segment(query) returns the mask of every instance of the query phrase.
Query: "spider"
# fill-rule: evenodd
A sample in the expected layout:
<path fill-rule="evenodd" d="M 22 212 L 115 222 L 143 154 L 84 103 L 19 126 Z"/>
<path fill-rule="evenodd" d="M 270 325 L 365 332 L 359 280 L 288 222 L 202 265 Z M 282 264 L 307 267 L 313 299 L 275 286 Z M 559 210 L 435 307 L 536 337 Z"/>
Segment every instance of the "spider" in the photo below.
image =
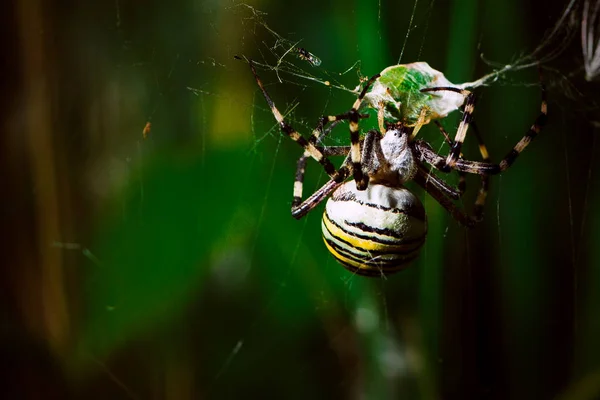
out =
<path fill-rule="evenodd" d="M 528 144 L 537 136 L 547 119 L 547 108 L 545 88 L 541 83 L 541 111 L 532 126 L 499 164 L 491 163 L 485 145 L 476 128 L 472 129 L 478 141 L 482 162 L 462 159 L 461 148 L 472 120 L 475 98 L 472 92 L 449 82 L 442 73 L 433 69 L 423 62 L 389 67 L 368 80 L 349 111 L 338 115 L 321 117 L 308 140 L 286 122 L 264 87 L 251 60 L 246 59 L 258 85 L 283 133 L 301 146 L 304 151 L 298 160 L 295 178 L 291 213 L 294 218 L 300 219 L 328 197 L 322 220 L 323 239 L 327 248 L 338 262 L 353 273 L 366 276 L 386 276 L 406 268 L 419 254 L 427 235 L 427 217 L 421 201 L 403 185 L 412 179 L 438 202 L 462 225 L 472 227 L 482 219 L 490 175 L 495 175 L 508 169 Z M 306 199 L 302 200 L 305 167 L 310 157 L 322 165 L 330 180 Z M 426 141 L 414 139 L 420 127 L 432 121 L 437 124 L 450 148 L 448 156 L 440 156 Z M 481 175 L 481 183 L 471 216 L 453 203 L 465 192 L 464 177 L 466 173 Z M 321 141 L 337 123 L 345 120 L 349 122 L 351 146 L 321 146 Z M 380 130 L 369 130 L 361 139 L 358 121 L 369 116 L 359 112 L 368 107 L 376 108 Z M 438 121 L 462 106 L 464 111 L 453 141 Z M 429 171 L 428 165 L 446 174 L 456 170 L 461 178 L 456 189 Z M 337 170 L 329 159 L 330 156 L 345 156 L 345 160 Z"/>

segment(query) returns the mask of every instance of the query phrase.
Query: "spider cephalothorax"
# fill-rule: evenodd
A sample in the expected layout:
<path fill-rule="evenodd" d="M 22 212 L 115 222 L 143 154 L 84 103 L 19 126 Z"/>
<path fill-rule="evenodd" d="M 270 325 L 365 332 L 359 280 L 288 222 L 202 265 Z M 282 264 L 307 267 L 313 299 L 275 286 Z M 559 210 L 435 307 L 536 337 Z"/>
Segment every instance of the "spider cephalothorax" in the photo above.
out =
<path fill-rule="evenodd" d="M 500 163 L 491 163 L 481 136 L 474 130 L 482 157 L 481 161 L 463 160 L 461 150 L 474 110 L 474 94 L 460 85 L 454 85 L 424 62 L 392 66 L 369 79 L 348 112 L 334 116 L 322 117 L 309 139 L 302 136 L 287 123 L 264 88 L 252 62 L 248 61 L 257 83 L 282 131 L 305 150 L 298 160 L 291 214 L 300 219 L 328 196 L 322 223 L 323 235 L 327 248 L 338 261 L 353 273 L 369 276 L 383 276 L 404 269 L 419 253 L 427 232 L 426 214 L 421 201 L 403 185 L 412 179 L 422 187 L 461 224 L 470 227 L 481 220 L 488 187 L 488 177 L 506 170 L 545 124 L 547 109 L 543 84 L 541 111 L 532 126 Z M 322 165 L 330 180 L 308 198 L 302 199 L 305 166 L 310 157 Z M 432 121 L 437 124 L 451 150 L 447 156 L 440 156 L 426 141 L 415 139 L 420 127 Z M 481 175 L 481 184 L 472 213 L 468 215 L 453 202 L 463 195 L 465 173 Z M 351 146 L 323 146 L 319 144 L 328 131 L 326 125 L 349 120 Z M 462 106 L 464 111 L 454 139 L 450 138 L 438 121 Z M 378 114 L 379 130 L 372 130 L 361 136 L 359 132 L 359 120 L 368 116 L 359 112 L 368 107 L 376 108 Z M 461 179 L 457 189 L 430 172 L 431 167 L 445 173 L 457 171 Z M 345 160 L 337 170 L 329 160 L 328 156 L 345 156 Z M 353 180 L 345 182 L 352 174 Z"/>

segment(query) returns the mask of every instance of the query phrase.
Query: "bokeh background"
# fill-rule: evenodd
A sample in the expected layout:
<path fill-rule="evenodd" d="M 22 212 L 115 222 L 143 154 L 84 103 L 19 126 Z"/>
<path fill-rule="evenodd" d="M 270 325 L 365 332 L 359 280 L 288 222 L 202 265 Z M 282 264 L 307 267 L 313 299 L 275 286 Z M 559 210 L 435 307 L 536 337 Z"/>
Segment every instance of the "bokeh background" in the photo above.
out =
<path fill-rule="evenodd" d="M 409 269 L 383 280 L 355 277 L 334 262 L 323 245 L 320 232 L 321 207 L 299 222 L 290 216 L 293 175 L 300 148 L 280 134 L 246 64 L 232 58 L 243 54 L 271 67 L 258 70 L 278 106 L 299 130 L 308 134 L 320 115 L 347 111 L 354 95 L 321 82 L 354 88 L 360 80 L 398 62 L 427 61 L 454 82 L 472 81 L 495 69 L 487 60 L 510 64 L 540 46 L 568 4 L 560 1 L 304 1 L 300 2 L 252 1 L 245 4 L 204 0 L 83 2 L 23 0 L 2 5 L 3 85 L 1 158 L 3 181 L 2 207 L 1 348 L 3 369 L 0 397 L 8 399 L 211 399 L 253 397 L 269 398 L 428 399 L 600 399 L 600 255 L 598 82 L 584 80 L 580 38 L 581 4 L 576 3 L 561 24 L 558 39 L 573 38 L 557 57 L 543 64 L 543 78 L 548 87 L 550 117 L 548 127 L 507 172 L 492 179 L 485 220 L 471 231 L 457 225 L 436 202 L 417 189 L 430 217 L 428 240 L 419 259 Z M 540 111 L 539 71 L 530 67 L 477 90 L 476 120 L 494 160 L 500 160 L 522 136 Z M 280 58 L 294 42 L 323 60 L 318 68 L 290 54 Z M 316 164 L 309 164 L 306 193 L 326 180 Z M 444 148 L 436 129 L 423 129 L 422 134 L 438 148 Z M 479 180 L 472 178 L 463 207 L 470 209 Z M 561 47 L 561 39 L 543 45 L 540 58 Z M 466 158 L 478 158 L 472 135 L 465 149 Z M 341 126 L 331 143 L 346 143 L 347 131 Z M 459 115 L 443 122 L 454 133 Z"/>

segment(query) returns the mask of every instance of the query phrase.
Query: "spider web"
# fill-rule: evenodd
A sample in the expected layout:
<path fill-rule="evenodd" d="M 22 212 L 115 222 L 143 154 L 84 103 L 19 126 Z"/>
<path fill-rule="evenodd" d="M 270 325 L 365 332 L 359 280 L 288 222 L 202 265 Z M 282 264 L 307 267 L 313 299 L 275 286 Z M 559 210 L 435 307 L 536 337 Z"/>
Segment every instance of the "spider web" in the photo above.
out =
<path fill-rule="evenodd" d="M 256 6 L 234 2 L 223 5 L 206 2 L 164 14 L 184 31 L 170 42 L 151 21 L 137 36 L 127 28 L 136 11 L 153 22 L 161 17 L 115 2 L 114 25 L 122 51 L 115 62 L 130 93 L 125 104 L 137 104 L 122 126 L 108 127 L 128 134 L 111 143 L 100 144 L 87 169 L 86 189 L 107 218 L 88 239 L 57 238 L 52 249 L 79 252 L 93 269 L 85 276 L 89 297 L 77 362 L 115 385 L 116 398 L 146 398 L 159 389 L 176 396 L 186 389 L 216 398 L 239 395 L 257 387 L 284 391 L 304 386 L 307 395 L 383 398 L 438 398 L 472 388 L 479 394 L 489 389 L 508 398 L 517 396 L 503 387 L 507 381 L 536 397 L 545 390 L 529 382 L 556 375 L 512 372 L 515 365 L 538 372 L 540 367 L 529 355 L 519 356 L 528 346 L 542 352 L 564 339 L 586 338 L 587 311 L 596 299 L 581 284 L 599 273 L 592 268 L 593 200 L 598 191 L 596 128 L 588 127 L 598 109 L 592 86 L 582 83 L 582 58 L 573 48 L 580 4 L 557 5 L 537 19 L 525 17 L 541 12 L 516 6 L 503 17 L 521 27 L 500 34 L 482 22 L 501 17 L 482 5 L 452 6 L 441 2 L 417 0 L 400 5 L 403 12 L 384 2 L 346 4 L 329 9 L 324 4 Z M 295 163 L 302 149 L 282 135 L 246 64 L 233 58 L 237 54 L 254 60 L 264 84 L 287 121 L 306 136 L 310 134 L 320 116 L 347 111 L 361 82 L 391 64 L 426 60 L 457 84 L 469 82 L 481 97 L 474 116 L 496 161 L 520 139 L 539 111 L 538 62 L 550 93 L 565 93 L 551 104 L 551 124 L 504 175 L 492 179 L 484 223 L 471 232 L 459 227 L 437 203 L 419 190 L 429 217 L 428 243 L 413 267 L 389 279 L 370 280 L 350 275 L 329 256 L 320 239 L 320 206 L 299 222 L 289 217 Z M 327 180 L 319 165 L 309 163 L 304 192 L 309 195 Z M 585 349 L 558 350 L 557 359 L 585 370 Z M 437 130 L 427 126 L 421 133 L 442 155 L 449 150 Z M 329 144 L 348 144 L 347 125 L 340 124 L 327 139 Z M 543 329 L 534 328 L 526 335 L 530 320 L 561 332 L 536 345 Z M 471 176 L 462 208 L 470 210 L 479 181 Z M 164 372 L 165 388 L 146 387 L 144 376 Z M 479 159 L 475 140 L 468 134 L 464 158 Z M 459 112 L 442 122 L 452 136 L 456 129 Z M 136 339 L 153 343 L 155 356 L 147 355 Z M 142 366 L 138 374 L 128 368 L 130 358 Z M 545 309 L 558 306 L 556 324 Z M 526 32 L 539 32 L 531 41 L 519 40 Z M 360 129 L 377 126 L 372 117 Z M 567 272 L 557 272 L 559 263 L 568 265 Z M 478 351 L 495 361 L 488 365 Z M 564 233 L 547 239 L 553 230 Z M 464 378 L 448 371 L 462 370 Z M 562 323 L 574 329 L 557 329 Z"/>

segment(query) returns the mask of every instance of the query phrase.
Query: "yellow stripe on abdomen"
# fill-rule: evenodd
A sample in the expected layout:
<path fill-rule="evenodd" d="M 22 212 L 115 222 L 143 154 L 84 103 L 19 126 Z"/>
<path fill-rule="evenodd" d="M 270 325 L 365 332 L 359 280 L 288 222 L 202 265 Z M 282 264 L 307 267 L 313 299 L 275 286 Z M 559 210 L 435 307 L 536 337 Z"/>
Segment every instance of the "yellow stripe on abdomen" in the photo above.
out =
<path fill-rule="evenodd" d="M 426 221 L 424 211 L 419 200 L 405 188 L 392 188 L 381 185 L 370 185 L 366 191 L 356 191 L 354 181 L 342 185 L 328 201 L 322 222 L 323 235 L 326 246 L 331 253 L 344 267 L 357 274 L 373 276 L 387 275 L 398 271 L 406 267 L 408 263 L 417 257 L 426 237 Z"/>

